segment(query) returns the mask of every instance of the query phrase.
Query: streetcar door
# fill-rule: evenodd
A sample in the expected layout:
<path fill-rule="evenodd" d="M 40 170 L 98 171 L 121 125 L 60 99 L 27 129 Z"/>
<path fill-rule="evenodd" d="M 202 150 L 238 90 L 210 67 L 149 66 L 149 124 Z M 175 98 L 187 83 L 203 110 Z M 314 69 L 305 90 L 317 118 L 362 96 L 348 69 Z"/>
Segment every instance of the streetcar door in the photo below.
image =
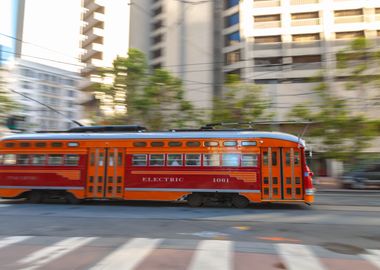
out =
<path fill-rule="evenodd" d="M 89 151 L 88 170 L 86 190 L 86 197 L 91 198 L 123 198 L 124 180 L 123 182 L 124 170 L 124 148 L 91 148 Z"/>
<path fill-rule="evenodd" d="M 282 148 L 283 155 L 282 153 L 283 160 L 282 165 L 283 169 L 284 193 L 284 199 L 289 200 L 299 200 L 303 199 L 302 177 L 301 154 L 300 149 L 296 148 Z"/>
<path fill-rule="evenodd" d="M 282 199 L 281 162 L 281 149 L 276 147 L 269 147 L 267 148 L 262 148 L 261 156 L 262 158 L 261 162 L 262 172 L 262 186 L 261 190 L 262 194 L 262 200 L 278 200 Z"/>

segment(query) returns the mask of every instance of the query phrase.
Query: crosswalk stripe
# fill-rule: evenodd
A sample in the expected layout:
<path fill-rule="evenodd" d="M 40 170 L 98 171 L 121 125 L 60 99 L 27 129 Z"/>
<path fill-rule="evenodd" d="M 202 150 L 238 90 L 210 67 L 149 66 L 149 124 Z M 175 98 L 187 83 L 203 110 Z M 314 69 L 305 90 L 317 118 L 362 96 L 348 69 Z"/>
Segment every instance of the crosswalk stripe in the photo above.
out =
<path fill-rule="evenodd" d="M 93 267 L 92 266 L 91 270 L 110 270 L 121 269 L 125 270 L 132 269 L 145 259 L 144 258 L 150 254 L 162 240 L 162 239 L 135 238 L 134 238 L 103 259 Z"/>
<path fill-rule="evenodd" d="M 286 269 L 293 270 L 302 270 L 306 269 L 311 270 L 324 270 L 326 269 L 319 261 L 314 255 L 312 251 L 307 248 L 306 246 L 298 244 L 287 244 L 276 244 L 280 255 L 286 265 Z"/>
<path fill-rule="evenodd" d="M 7 237 L 3 239 L 0 240 L 0 248 L 3 248 L 9 245 L 24 241 L 25 240 L 31 238 L 31 236 L 13 236 L 11 237 Z"/>
<path fill-rule="evenodd" d="M 18 262 L 18 263 L 23 265 L 27 264 L 29 265 L 21 269 L 24 270 L 32 270 L 40 267 L 78 248 L 96 239 L 96 237 L 73 237 L 66 239 L 56 243 L 51 246 L 44 248 L 33 253 Z"/>
<path fill-rule="evenodd" d="M 229 270 L 233 268 L 232 263 L 232 245 L 231 241 L 217 240 L 203 240 L 197 247 L 197 249 L 188 269 L 191 270 L 208 269 Z"/>
<path fill-rule="evenodd" d="M 368 254 L 362 254 L 361 257 L 365 259 L 371 263 L 375 266 L 380 269 L 380 250 L 367 250 L 368 252 Z"/>

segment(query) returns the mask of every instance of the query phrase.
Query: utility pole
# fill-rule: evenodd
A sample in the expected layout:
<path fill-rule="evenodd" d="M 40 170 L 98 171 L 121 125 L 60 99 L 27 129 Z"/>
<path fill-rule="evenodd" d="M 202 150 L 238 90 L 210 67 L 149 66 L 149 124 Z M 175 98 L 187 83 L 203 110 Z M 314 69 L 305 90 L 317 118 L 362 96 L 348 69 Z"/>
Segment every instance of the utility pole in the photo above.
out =
<path fill-rule="evenodd" d="M 224 1 L 217 0 L 213 0 L 213 6 L 212 10 L 213 14 L 213 24 L 214 22 L 213 29 L 213 59 L 214 63 L 213 68 L 213 98 L 222 98 L 222 93 L 223 87 L 222 87 L 224 80 L 223 75 L 223 71 L 222 69 L 224 60 L 222 52 L 223 46 L 223 42 L 224 42 L 222 33 L 223 27 L 223 15 L 222 17 Z"/>

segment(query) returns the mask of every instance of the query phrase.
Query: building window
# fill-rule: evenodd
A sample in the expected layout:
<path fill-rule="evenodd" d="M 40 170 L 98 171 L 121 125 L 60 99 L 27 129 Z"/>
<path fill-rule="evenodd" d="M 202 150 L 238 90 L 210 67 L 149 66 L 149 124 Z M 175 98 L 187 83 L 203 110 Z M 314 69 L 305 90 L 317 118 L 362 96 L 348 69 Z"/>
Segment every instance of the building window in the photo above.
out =
<path fill-rule="evenodd" d="M 152 11 L 152 15 L 155 16 L 156 16 L 162 13 L 163 9 L 162 10 L 162 6 L 161 6 L 157 8 Z"/>
<path fill-rule="evenodd" d="M 237 30 L 237 32 L 234 32 L 225 36 L 225 46 L 229 46 L 236 45 L 240 43 L 240 34 Z"/>
<path fill-rule="evenodd" d="M 236 14 L 233 14 L 225 18 L 225 26 L 226 28 L 234 25 L 239 24 L 239 13 L 234 13 Z"/>
<path fill-rule="evenodd" d="M 321 55 L 305 55 L 301 56 L 296 56 L 292 57 L 293 64 L 292 67 L 293 70 L 315 69 L 320 69 L 321 67 Z"/>
<path fill-rule="evenodd" d="M 230 53 L 225 54 L 225 61 L 226 65 L 234 64 L 235 63 L 240 61 L 241 55 L 240 50 L 235 50 L 237 51 L 228 52 Z"/>
<path fill-rule="evenodd" d="M 334 13 L 335 17 L 354 16 L 361 15 L 363 15 L 363 10 L 361 9 L 354 9 L 352 10 L 336 10 Z"/>
<path fill-rule="evenodd" d="M 309 12 L 305 13 L 295 13 L 291 14 L 292 21 L 293 20 L 299 20 L 308 19 L 319 18 L 319 16 L 318 12 Z"/>
<path fill-rule="evenodd" d="M 281 43 L 282 41 L 281 36 L 279 35 L 277 36 L 267 36 L 259 37 L 255 37 L 254 42 L 257 44 L 275 43 Z"/>
<path fill-rule="evenodd" d="M 282 57 L 270 57 L 268 58 L 256 58 L 254 59 L 255 71 L 277 71 L 282 69 Z"/>
<path fill-rule="evenodd" d="M 280 21 L 281 19 L 281 15 L 279 14 L 274 14 L 272 15 L 255 16 L 254 18 L 254 21 L 255 23 L 260 22 L 267 22 Z"/>
<path fill-rule="evenodd" d="M 238 5 L 240 0 L 225 0 L 225 9 L 227 9 L 235 6 Z"/>
<path fill-rule="evenodd" d="M 156 21 L 156 22 L 152 24 L 152 30 L 154 31 L 162 27 L 163 26 L 162 21 L 163 20 L 158 20 L 160 21 Z"/>
<path fill-rule="evenodd" d="M 318 33 L 315 33 L 311 34 L 304 34 L 294 35 L 292 36 L 292 40 L 295 42 L 307 42 L 320 40 L 320 34 Z"/>
<path fill-rule="evenodd" d="M 350 32 L 337 32 L 336 35 L 336 39 L 353 39 L 361 37 L 365 37 L 364 31 L 354 31 Z"/>
<path fill-rule="evenodd" d="M 154 59 L 162 56 L 162 49 L 160 48 L 161 49 L 157 49 L 151 52 L 151 56 L 153 60 Z"/>
<path fill-rule="evenodd" d="M 152 44 L 154 45 L 159 43 L 163 40 L 163 36 L 164 35 L 161 34 L 157 35 L 153 37 L 152 38 Z"/>

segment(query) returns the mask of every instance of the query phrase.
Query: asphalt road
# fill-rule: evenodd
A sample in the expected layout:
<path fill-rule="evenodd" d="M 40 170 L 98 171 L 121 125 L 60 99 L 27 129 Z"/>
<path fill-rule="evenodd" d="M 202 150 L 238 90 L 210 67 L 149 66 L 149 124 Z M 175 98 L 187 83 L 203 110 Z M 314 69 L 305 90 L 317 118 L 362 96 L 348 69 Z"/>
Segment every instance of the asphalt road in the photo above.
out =
<path fill-rule="evenodd" d="M 123 236 L 131 237 L 188 238 L 194 239 L 203 238 L 223 238 L 241 241 L 250 241 L 274 237 L 287 238 L 309 244 L 319 244 L 329 242 L 337 242 L 349 244 L 357 244 L 368 247 L 380 248 L 380 197 L 378 193 L 324 193 L 317 196 L 316 203 L 311 206 L 295 204 L 285 204 L 253 205 L 245 209 L 210 206 L 198 208 L 193 208 L 181 203 L 137 202 L 89 202 L 79 205 L 69 205 L 60 203 L 36 204 L 31 204 L 21 201 L 0 201 L 0 235 L 88 236 L 110 236 L 114 237 Z"/>

